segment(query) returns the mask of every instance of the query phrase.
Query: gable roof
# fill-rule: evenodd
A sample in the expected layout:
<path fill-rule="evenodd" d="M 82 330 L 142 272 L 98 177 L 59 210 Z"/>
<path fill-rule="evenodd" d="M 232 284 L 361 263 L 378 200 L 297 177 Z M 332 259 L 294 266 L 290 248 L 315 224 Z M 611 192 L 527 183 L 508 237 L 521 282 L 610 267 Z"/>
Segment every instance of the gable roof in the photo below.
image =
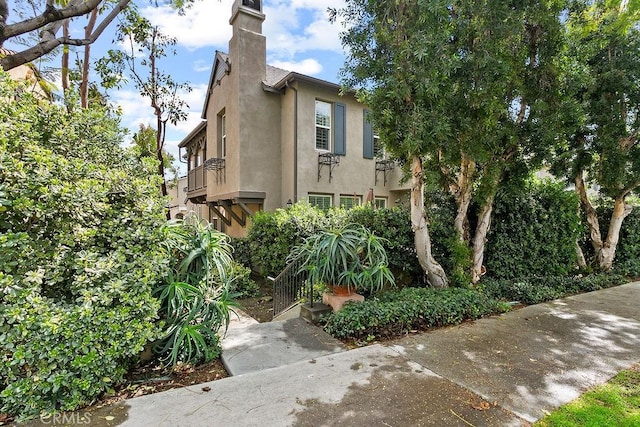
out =
<path fill-rule="evenodd" d="M 201 118 L 206 120 L 206 115 L 207 107 L 212 91 L 213 86 L 218 83 L 223 76 L 229 74 L 231 67 L 229 60 L 229 55 L 223 52 L 216 50 L 214 58 L 214 62 L 212 68 L 202 111 Z"/>

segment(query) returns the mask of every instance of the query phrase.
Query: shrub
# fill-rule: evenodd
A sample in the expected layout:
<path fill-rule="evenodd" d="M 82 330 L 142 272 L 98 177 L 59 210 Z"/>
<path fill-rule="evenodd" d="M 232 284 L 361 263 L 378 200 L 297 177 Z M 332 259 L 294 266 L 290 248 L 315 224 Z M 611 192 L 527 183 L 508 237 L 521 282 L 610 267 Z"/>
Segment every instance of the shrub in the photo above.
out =
<path fill-rule="evenodd" d="M 495 278 L 509 278 L 514 279 L 531 276 L 561 276 L 569 274 L 575 270 L 577 262 L 576 251 L 576 243 L 583 229 L 578 212 L 578 200 L 575 192 L 565 190 L 562 184 L 544 181 L 527 184 L 524 188 L 519 187 L 517 191 L 507 191 L 499 192 L 495 202 L 491 228 L 488 238 L 485 259 L 488 275 Z"/>
<path fill-rule="evenodd" d="M 377 337 L 392 337 L 401 335 L 413 330 L 422 330 L 434 327 L 457 324 L 468 319 L 475 319 L 493 313 L 504 310 L 505 306 L 475 290 L 456 288 L 441 289 L 421 288 L 405 288 L 399 291 L 390 291 L 385 293 L 378 299 L 367 300 L 361 303 L 348 303 L 339 311 L 331 314 L 325 327 L 328 332 L 338 338 L 359 339 Z"/>
<path fill-rule="evenodd" d="M 259 286 L 251 277 L 251 270 L 248 268 L 234 261 L 232 262 L 231 271 L 230 292 L 234 298 L 249 298 L 257 295 L 259 291 Z"/>
<path fill-rule="evenodd" d="M 619 285 L 626 282 L 623 276 L 612 274 L 593 274 L 586 276 L 558 276 L 540 277 L 534 276 L 522 278 L 517 280 L 484 278 L 480 283 L 478 289 L 485 293 L 488 297 L 499 300 L 518 301 L 526 305 L 535 304 L 579 293 L 597 290 Z"/>
<path fill-rule="evenodd" d="M 243 266 L 253 270 L 253 265 L 252 261 L 251 252 L 250 242 L 248 238 L 244 237 L 245 238 L 230 237 L 230 244 L 233 249 L 233 257 L 235 262 Z"/>
<path fill-rule="evenodd" d="M 167 258 L 173 261 L 168 275 L 154 293 L 158 295 L 161 303 L 161 313 L 166 325 L 165 333 L 153 348 L 156 352 L 174 365 L 179 361 L 186 363 L 207 362 L 220 355 L 218 332 L 220 328 L 229 324 L 229 313 L 232 303 L 229 291 L 234 272 L 231 254 L 232 249 L 227 235 L 217 231 L 207 222 L 193 216 L 183 220 L 169 221 L 163 228 L 165 238 L 164 247 Z"/>
<path fill-rule="evenodd" d="M 636 278 L 640 276 L 640 204 L 635 204 L 632 211 L 624 220 L 620 232 L 620 238 L 614 262 L 614 272 Z"/>
<path fill-rule="evenodd" d="M 164 203 L 158 193 L 159 184 L 153 160 L 144 159 L 140 162 L 120 147 L 122 135 L 116 120 L 100 109 L 65 108 L 39 102 L 28 94 L 21 94 L 18 102 L 6 102 L 19 94 L 8 82 L 4 74 L 0 74 L 0 161 L 0 203 L 3 210 L 0 221 L 0 411 L 24 418 L 58 410 L 72 410 L 89 403 L 120 379 L 147 341 L 157 338 L 160 329 L 154 324 L 159 306 L 150 291 L 166 272 L 166 263 L 157 250 L 162 237 L 159 231 L 164 219 Z"/>
<path fill-rule="evenodd" d="M 347 210 L 340 208 L 333 208 L 326 212 L 310 206 L 306 201 L 296 203 L 288 210 L 280 209 L 275 212 L 260 212 L 256 214 L 247 238 L 250 247 L 252 268 L 265 276 L 269 275 L 275 277 L 283 270 L 286 264 L 285 260 L 294 247 L 320 229 L 341 226 L 348 223 L 353 223 L 363 225 L 377 236 L 386 239 L 385 247 L 388 257 L 389 267 L 402 284 L 418 281 L 422 278 L 422 270 L 417 262 L 409 213 L 399 208 L 375 209 L 367 205 Z"/>

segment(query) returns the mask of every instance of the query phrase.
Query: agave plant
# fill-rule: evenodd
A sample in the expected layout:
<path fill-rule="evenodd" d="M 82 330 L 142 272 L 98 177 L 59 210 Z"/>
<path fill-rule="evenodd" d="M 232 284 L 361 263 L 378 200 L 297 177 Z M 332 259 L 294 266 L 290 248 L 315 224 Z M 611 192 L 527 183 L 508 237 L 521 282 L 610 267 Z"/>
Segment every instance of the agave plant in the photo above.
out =
<path fill-rule="evenodd" d="M 321 230 L 307 238 L 293 249 L 287 260 L 288 262 L 301 261 L 301 271 L 306 270 L 312 283 L 323 283 L 329 285 L 345 286 L 349 291 L 365 290 L 372 293 L 380 291 L 386 283 L 395 284 L 394 276 L 388 267 L 388 260 L 384 246 L 385 239 L 379 237 L 363 226 L 358 224 L 348 224 L 341 227 Z"/>
<path fill-rule="evenodd" d="M 164 337 L 155 344 L 154 350 L 174 366 L 179 361 L 193 363 L 210 360 L 219 354 L 219 344 L 218 331 L 223 327 L 227 329 L 231 312 L 235 305 L 233 301 L 233 295 L 229 293 L 229 284 L 232 279 L 229 273 L 232 267 L 231 247 L 227 236 L 213 229 L 209 223 L 200 221 L 193 216 L 185 219 L 169 221 L 164 228 L 165 239 L 165 250 L 173 265 L 164 282 L 154 290 L 161 303 L 161 314 L 166 326 Z"/>

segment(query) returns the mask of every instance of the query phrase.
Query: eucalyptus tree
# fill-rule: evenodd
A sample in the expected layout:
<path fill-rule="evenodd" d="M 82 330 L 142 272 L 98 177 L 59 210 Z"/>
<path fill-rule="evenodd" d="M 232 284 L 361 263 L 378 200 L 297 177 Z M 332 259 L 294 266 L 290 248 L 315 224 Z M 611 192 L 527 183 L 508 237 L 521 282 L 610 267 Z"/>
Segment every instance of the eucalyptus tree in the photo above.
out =
<path fill-rule="evenodd" d="M 572 2 L 567 17 L 567 42 L 566 61 L 564 66 L 566 91 L 572 98 L 565 111 L 568 138 L 566 144 L 559 151 L 553 169 L 556 174 L 565 176 L 574 184 L 586 216 L 597 267 L 603 270 L 611 270 L 613 263 L 623 221 L 633 208 L 627 202 L 627 198 L 640 187 L 640 147 L 638 140 L 640 119 L 640 3 L 626 0 L 581 0 Z M 606 230 L 602 229 L 593 203 L 589 196 L 588 191 L 613 201 L 613 211 Z"/>
<path fill-rule="evenodd" d="M 557 103 L 557 79 L 555 67 L 562 40 L 561 1 L 535 1 L 411 0 L 399 2 L 392 0 L 348 0 L 346 8 L 334 12 L 333 18 L 343 17 L 349 26 L 342 34 L 342 41 L 349 53 L 343 72 L 343 81 L 346 86 L 356 88 L 362 101 L 371 106 L 376 129 L 389 152 L 408 167 L 411 177 L 411 218 L 419 261 L 430 285 L 447 286 L 449 280 L 439 263 L 432 257 L 428 225 L 423 200 L 425 179 L 442 186 L 455 197 L 457 213 L 453 224 L 458 235 L 458 243 L 468 253 L 467 264 L 460 267 L 471 273 L 473 281 L 477 282 L 483 272 L 484 250 L 495 194 L 504 177 L 537 165 L 548 145 L 552 143 Z M 474 231 L 470 226 L 470 211 L 474 204 L 478 206 Z"/>
<path fill-rule="evenodd" d="M 167 196 L 164 149 L 167 123 L 175 124 L 179 121 L 186 119 L 186 102 L 180 98 L 179 92 L 191 92 L 191 87 L 186 83 L 177 82 L 160 67 L 161 59 L 170 54 L 175 55 L 174 46 L 177 40 L 163 34 L 147 19 L 143 17 L 134 9 L 128 9 L 118 27 L 117 38 L 123 48 L 109 50 L 106 56 L 97 61 L 96 69 L 101 78 L 103 87 L 108 89 L 121 86 L 127 82 L 125 76 L 129 77 L 141 96 L 148 100 L 156 121 L 156 133 L 155 156 L 158 161 L 158 173 L 163 179 L 161 188 L 163 196 Z"/>

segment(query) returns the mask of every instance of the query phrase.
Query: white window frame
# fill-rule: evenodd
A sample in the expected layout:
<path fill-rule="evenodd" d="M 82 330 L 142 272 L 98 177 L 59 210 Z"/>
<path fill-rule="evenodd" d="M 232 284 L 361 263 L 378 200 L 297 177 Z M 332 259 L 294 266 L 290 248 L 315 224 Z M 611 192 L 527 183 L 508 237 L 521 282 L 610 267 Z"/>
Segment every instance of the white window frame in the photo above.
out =
<path fill-rule="evenodd" d="M 226 158 L 226 153 L 227 149 L 226 145 L 227 141 L 226 124 L 226 114 L 221 115 L 221 122 L 220 120 L 221 126 L 221 158 Z"/>
<path fill-rule="evenodd" d="M 333 104 L 329 102 L 317 100 L 315 102 L 315 139 L 314 137 L 315 144 L 314 146 L 317 151 L 322 151 L 324 152 L 331 151 L 332 147 L 332 134 L 333 108 Z M 327 106 L 329 111 L 328 118 L 329 124 L 320 123 L 318 122 L 319 114 L 318 106 Z M 318 129 L 323 129 L 327 131 L 327 146 L 326 148 L 318 146 Z"/>
<path fill-rule="evenodd" d="M 317 207 L 322 210 L 327 210 L 331 207 L 333 206 L 333 195 L 331 194 L 309 193 L 308 196 L 308 201 L 311 206 L 313 206 Z M 328 203 L 323 203 L 322 207 L 317 203 L 313 201 L 312 202 L 312 198 L 317 198 L 321 199 L 328 200 Z M 326 208 L 324 207 L 326 204 Z"/>
<path fill-rule="evenodd" d="M 379 135 L 375 132 L 373 135 L 373 155 L 374 159 L 386 159 L 386 153 L 384 147 L 381 143 Z"/>
<path fill-rule="evenodd" d="M 388 200 L 387 197 L 380 197 L 376 196 L 375 198 L 374 196 L 374 206 L 377 208 L 387 208 L 388 204 Z M 380 206 L 378 202 L 382 202 L 382 206 Z"/>
<path fill-rule="evenodd" d="M 362 196 L 360 195 L 340 195 L 339 204 L 340 208 L 350 209 L 357 206 L 361 206 L 362 204 Z M 348 199 L 349 203 L 345 203 Z M 349 205 L 351 206 L 346 206 L 344 205 Z M 353 203 L 352 205 L 350 204 Z"/>

